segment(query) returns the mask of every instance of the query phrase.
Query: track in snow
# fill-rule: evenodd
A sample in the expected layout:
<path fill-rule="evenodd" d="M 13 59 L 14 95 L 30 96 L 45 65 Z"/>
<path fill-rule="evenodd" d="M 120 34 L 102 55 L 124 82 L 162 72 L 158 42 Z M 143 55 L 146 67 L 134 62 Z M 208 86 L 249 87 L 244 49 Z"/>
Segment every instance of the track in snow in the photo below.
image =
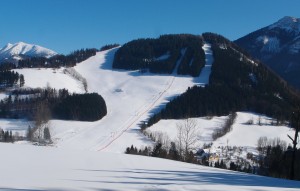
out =
<path fill-rule="evenodd" d="M 154 108 L 154 107 L 167 91 L 170 89 L 174 82 L 175 78 L 174 75 L 171 79 L 171 81 L 166 89 L 158 95 L 158 98 L 157 98 L 148 106 L 146 110 L 142 111 L 142 113 L 138 112 L 138 115 L 131 121 L 129 125 L 124 128 L 117 136 L 113 136 L 113 139 L 108 142 L 105 146 L 101 147 L 98 151 L 102 151 L 108 147 L 115 141 L 120 137 L 122 136 L 125 131 L 126 131 L 138 122 L 141 118 L 141 117 Z"/>
<path fill-rule="evenodd" d="M 178 67 L 187 49 L 183 49 L 181 58 L 177 61 L 176 66 L 172 75 L 170 82 L 169 82 L 167 87 L 161 92 L 159 92 L 158 97 L 144 110 L 140 112 L 138 109 L 137 114 L 132 120 L 131 119 L 128 125 L 124 125 L 126 126 L 120 130 L 122 131 L 117 131 L 117 136 L 114 132 L 111 136 L 111 138 L 108 143 L 107 143 L 99 148 L 98 151 L 102 151 L 106 149 L 113 143 L 118 139 L 129 129 L 135 127 L 142 117 L 154 108 L 155 106 L 173 85 Z M 206 42 L 203 46 L 203 50 L 205 51 L 206 61 L 206 63 L 196 81 L 201 83 L 198 85 L 204 85 L 208 84 L 211 71 L 211 67 L 213 62 L 213 58 L 212 54 L 211 45 L 207 43 Z"/>

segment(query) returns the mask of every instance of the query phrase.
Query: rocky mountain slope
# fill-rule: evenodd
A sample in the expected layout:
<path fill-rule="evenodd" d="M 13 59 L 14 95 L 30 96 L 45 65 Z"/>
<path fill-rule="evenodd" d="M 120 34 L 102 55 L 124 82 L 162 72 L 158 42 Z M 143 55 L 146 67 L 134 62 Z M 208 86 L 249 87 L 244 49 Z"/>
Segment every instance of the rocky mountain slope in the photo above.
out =
<path fill-rule="evenodd" d="M 236 45 L 237 44 L 249 52 L 253 57 L 262 61 L 273 70 L 292 85 L 299 89 L 300 87 L 300 80 L 299 76 L 300 72 L 300 19 L 286 16 L 275 23 L 253 32 L 235 41 Z"/>

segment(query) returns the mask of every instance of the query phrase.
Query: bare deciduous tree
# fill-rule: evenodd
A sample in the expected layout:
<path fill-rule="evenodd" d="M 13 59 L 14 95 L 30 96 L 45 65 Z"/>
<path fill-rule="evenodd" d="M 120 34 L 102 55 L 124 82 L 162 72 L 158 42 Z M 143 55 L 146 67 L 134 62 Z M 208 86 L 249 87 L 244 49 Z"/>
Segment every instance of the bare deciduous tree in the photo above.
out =
<path fill-rule="evenodd" d="M 49 127 L 49 122 L 51 115 L 50 109 L 49 108 L 48 103 L 45 99 L 45 101 L 38 102 L 36 105 L 36 110 L 34 118 L 35 127 L 37 135 L 37 138 L 40 143 L 43 139 L 43 135 L 44 129 Z"/>
<path fill-rule="evenodd" d="M 265 137 L 260 137 L 258 140 L 257 144 L 257 148 L 260 153 L 262 154 L 266 153 L 264 151 L 268 144 L 268 140 L 267 137 L 263 136 Z"/>
<path fill-rule="evenodd" d="M 196 147 L 194 147 L 198 139 L 197 122 L 193 119 L 189 119 L 184 120 L 184 122 L 180 123 L 177 124 L 177 143 L 180 155 L 182 156 L 186 156 L 188 155 L 190 150 L 194 149 Z"/>
<path fill-rule="evenodd" d="M 88 92 L 88 86 L 86 78 L 85 78 L 73 68 L 66 68 L 65 70 L 64 68 L 64 73 L 71 75 L 72 77 L 81 82 L 86 93 Z"/>
<path fill-rule="evenodd" d="M 293 144 L 293 150 L 291 163 L 290 178 L 292 180 L 294 180 L 295 176 L 295 165 L 296 155 L 298 140 L 300 128 L 300 109 L 298 106 L 297 111 L 293 112 L 292 123 L 291 123 L 293 128 L 294 126 L 295 130 L 295 134 L 293 139 L 289 134 L 288 136 L 291 140 Z"/>

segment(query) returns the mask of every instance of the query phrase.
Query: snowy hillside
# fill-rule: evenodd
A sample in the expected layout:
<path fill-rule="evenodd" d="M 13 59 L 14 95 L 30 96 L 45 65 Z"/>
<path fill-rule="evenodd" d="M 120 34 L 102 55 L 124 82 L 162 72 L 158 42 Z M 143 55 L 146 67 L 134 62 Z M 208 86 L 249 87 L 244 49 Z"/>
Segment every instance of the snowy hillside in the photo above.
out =
<path fill-rule="evenodd" d="M 72 148 L 88 150 L 102 150 L 123 153 L 126 147 L 131 145 L 142 146 L 153 144 L 150 140 L 140 133 L 140 129 L 138 125 L 141 121 L 145 120 L 154 112 L 161 107 L 173 97 L 182 93 L 189 87 L 196 85 L 204 85 L 208 83 L 210 69 L 212 62 L 212 54 L 209 44 L 205 44 L 203 48 L 207 55 L 207 63 L 199 77 L 195 78 L 188 76 L 164 75 L 160 75 L 135 71 L 113 70 L 112 65 L 113 56 L 117 49 L 101 52 L 74 67 L 75 71 L 87 80 L 88 88 L 88 92 L 97 92 L 105 99 L 108 110 L 108 114 L 102 120 L 94 122 L 84 122 L 53 120 L 51 122 L 51 133 L 55 142 L 58 147 Z M 50 69 L 18 69 L 17 72 L 25 76 L 25 85 L 28 87 L 44 87 L 48 84 L 53 88 L 59 89 L 64 88 L 70 89 L 70 91 L 80 93 L 84 91 L 80 83 L 67 74 L 63 74 L 63 68 L 54 72 Z M 25 127 L 19 127 L 22 129 L 27 128 L 29 124 L 24 124 Z M 7 128 L 0 123 L 0 126 L 5 129 Z"/>
<path fill-rule="evenodd" d="M 202 118 L 195 118 L 197 126 L 198 140 L 193 147 L 199 148 L 206 144 L 213 143 L 213 148 L 216 148 L 220 146 L 230 146 L 247 147 L 254 151 L 257 146 L 257 142 L 259 138 L 265 136 L 270 139 L 279 138 L 287 143 L 291 143 L 291 142 L 287 135 L 293 136 L 295 131 L 286 126 L 280 126 L 270 125 L 272 119 L 265 116 L 261 116 L 257 114 L 248 113 L 242 112 L 237 112 L 237 116 L 234 124 L 231 131 L 224 136 L 214 141 L 213 142 L 212 135 L 215 129 L 220 129 L 224 123 L 228 116 L 218 117 L 213 117 L 212 119 L 204 117 Z M 171 141 L 176 141 L 177 135 L 177 128 L 178 124 L 184 123 L 184 120 L 162 120 L 157 123 L 151 127 L 147 129 L 148 133 L 164 134 L 168 136 Z M 247 124 L 249 120 L 253 120 L 253 124 Z M 258 120 L 262 121 L 261 122 L 261 126 L 257 124 Z"/>
<path fill-rule="evenodd" d="M 112 70 L 112 59 L 117 49 L 100 52 L 73 68 L 76 72 L 87 80 L 88 92 L 96 92 L 103 96 L 106 102 L 108 110 L 108 114 L 102 120 L 94 122 L 65 121 L 59 120 L 51 120 L 51 133 L 57 147 L 88 150 L 102 150 L 123 153 L 128 146 L 133 145 L 140 147 L 153 144 L 152 142 L 140 132 L 139 123 L 145 120 L 154 112 L 165 105 L 173 97 L 182 93 L 189 87 L 196 85 L 204 85 L 208 83 L 209 76 L 213 60 L 212 56 L 212 52 L 209 44 L 205 44 L 203 48 L 206 54 L 206 64 L 199 77 L 193 78 L 188 76 L 168 75 L 159 75 L 148 73 L 141 73 L 138 71 Z M 286 135 L 291 133 L 290 129 L 283 127 L 250 125 L 244 125 L 244 122 L 252 118 L 257 119 L 258 115 L 243 113 L 238 113 L 237 120 L 232 132 L 219 140 L 214 144 L 221 145 L 228 139 L 230 140 L 230 145 L 255 147 L 259 136 L 278 137 L 288 141 Z M 65 73 L 63 68 L 58 70 L 46 69 L 20 69 L 14 70 L 25 76 L 25 83 L 27 87 L 45 87 L 48 85 L 55 89 L 67 88 L 72 92 L 83 93 L 84 91 L 82 84 L 67 73 Z M 220 127 L 227 117 L 216 117 L 211 120 L 200 118 L 198 119 L 200 138 L 197 146 L 201 146 L 212 141 L 211 136 L 213 129 Z M 177 120 L 163 120 L 158 123 L 149 129 L 149 131 L 161 131 L 166 133 L 172 139 L 176 139 L 176 126 Z M 29 123 L 21 123 L 17 121 L 3 119 L 0 123 L 0 128 L 16 130 L 18 126 L 22 132 L 27 128 Z M 253 135 L 243 141 L 239 140 L 246 131 L 248 135 L 251 131 Z"/>
<path fill-rule="evenodd" d="M 83 93 L 84 91 L 82 84 L 77 80 L 72 77 L 72 76 L 68 75 L 68 73 L 64 72 L 64 68 L 57 69 L 45 68 L 37 69 L 39 68 L 26 68 L 22 69 L 15 69 L 14 71 L 18 72 L 19 74 L 23 74 L 25 79 L 25 87 L 38 88 L 44 88 L 48 86 L 58 89 L 62 89 L 64 88 L 69 90 L 70 92 Z"/>
<path fill-rule="evenodd" d="M 0 143 L 1 154 L 6 157 L 1 157 L 0 178 L 0 190 L 12 191 L 21 190 L 40 190 L 38 191 L 55 190 L 63 191 L 72 190 L 103 190 L 112 191 L 123 190 L 133 191 L 137 190 L 141 191 L 160 190 L 166 191 L 189 190 L 224 191 L 224 190 L 237 191 L 243 190 L 246 191 L 261 190 L 268 191 L 290 191 L 299 190 L 300 184 L 298 181 L 291 181 L 258 176 L 213 168 L 196 165 L 163 159 L 139 156 L 111 153 L 71 150 L 47 147 L 39 147 L 27 145 L 9 144 Z"/>
<path fill-rule="evenodd" d="M 51 50 L 37 45 L 29 44 L 22 42 L 17 42 L 19 43 L 11 44 L 9 43 L 1 49 L 0 50 L 0 61 L 13 60 L 18 60 L 22 59 L 22 56 L 35 57 L 44 57 L 49 58 L 57 54 L 57 53 Z"/>
<path fill-rule="evenodd" d="M 211 45 L 206 43 L 203 47 L 206 58 L 206 63 L 199 76 L 195 78 L 183 75 L 142 73 L 137 71 L 114 70 L 112 66 L 114 55 L 118 48 L 100 52 L 86 60 L 78 64 L 68 72 L 63 68 L 55 70 L 51 69 L 20 69 L 14 70 L 25 76 L 25 86 L 35 88 L 49 86 L 56 89 L 67 88 L 70 92 L 85 93 L 81 79 L 86 80 L 88 93 L 97 92 L 105 99 L 107 107 L 107 114 L 103 119 L 93 122 L 87 122 L 60 120 L 51 120 L 49 124 L 52 138 L 54 142 L 53 147 L 42 147 L 30 145 L 26 142 L 19 142 L 12 144 L 0 144 L 1 154 L 5 156 L 1 160 L 0 175 L 0 190 L 122 190 L 209 190 L 299 190 L 300 183 L 240 173 L 163 159 L 122 154 L 128 146 L 133 145 L 140 148 L 154 143 L 140 132 L 139 124 L 161 108 L 174 97 L 185 92 L 187 88 L 195 85 L 204 86 L 208 84 L 213 60 Z M 254 114 L 238 112 L 232 131 L 223 137 L 213 142 L 214 148 L 227 144 L 238 146 L 244 146 L 254 149 L 260 136 L 277 137 L 287 141 L 286 133 L 292 135 L 292 131 L 284 126 L 269 126 L 270 118 L 261 116 L 262 126 L 255 124 L 259 116 Z M 194 145 L 199 148 L 205 143 L 212 142 L 211 133 L 223 124 L 227 116 L 209 118 L 197 118 L 199 141 Z M 163 132 L 172 139 L 176 138 L 176 125 L 182 120 L 162 120 L 147 130 L 151 132 Z M 24 120 L 15 120 L 1 119 L 0 125 L 2 129 L 24 134 L 31 122 Z M 250 125 L 246 124 L 249 119 L 253 119 L 254 124 Z M 71 73 L 81 77 L 78 81 Z M 8 96 L 3 93 L 0 98 Z"/>
<path fill-rule="evenodd" d="M 76 66 L 74 69 L 87 79 L 89 92 L 96 92 L 103 96 L 106 101 L 108 111 L 108 115 L 100 121 L 86 124 L 86 128 L 79 133 L 73 127 L 71 131 L 76 135 L 72 136 L 67 135 L 62 137 L 58 136 L 58 146 L 67 147 L 73 147 L 86 149 L 112 151 L 123 153 L 126 147 L 132 144 L 139 146 L 147 145 L 151 142 L 140 133 L 138 125 L 141 121 L 145 120 L 149 117 L 151 113 L 155 111 L 173 97 L 184 92 L 187 88 L 196 84 L 204 84 L 208 82 L 209 70 L 198 78 L 194 78 L 186 76 L 162 75 L 158 75 L 147 73 L 142 74 L 137 71 L 130 72 L 121 70 L 112 70 L 112 60 L 116 49 L 111 51 L 100 52 L 96 56 L 89 59 Z M 54 126 L 59 126 L 59 122 Z M 55 128 L 54 132 L 59 129 Z"/>

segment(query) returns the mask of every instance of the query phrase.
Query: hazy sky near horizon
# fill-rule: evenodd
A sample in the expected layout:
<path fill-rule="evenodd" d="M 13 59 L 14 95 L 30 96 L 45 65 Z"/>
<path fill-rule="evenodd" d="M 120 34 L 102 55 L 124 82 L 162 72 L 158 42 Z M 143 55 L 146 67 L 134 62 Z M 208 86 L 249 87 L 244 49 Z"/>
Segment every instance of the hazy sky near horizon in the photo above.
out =
<path fill-rule="evenodd" d="M 13 0 L 0 0 L 1 25 L 0 36 L 0 47 L 4 46 L 8 43 L 15 43 L 21 41 L 28 43 L 37 44 L 61 53 L 66 54 L 81 48 L 99 48 L 106 44 L 118 43 L 122 44 L 137 38 L 152 38 L 164 34 L 183 33 L 200 34 L 204 32 L 214 32 L 223 35 L 231 40 L 234 40 L 262 27 L 272 24 L 284 16 L 291 16 L 300 18 L 300 0 L 198 0 Z"/>

